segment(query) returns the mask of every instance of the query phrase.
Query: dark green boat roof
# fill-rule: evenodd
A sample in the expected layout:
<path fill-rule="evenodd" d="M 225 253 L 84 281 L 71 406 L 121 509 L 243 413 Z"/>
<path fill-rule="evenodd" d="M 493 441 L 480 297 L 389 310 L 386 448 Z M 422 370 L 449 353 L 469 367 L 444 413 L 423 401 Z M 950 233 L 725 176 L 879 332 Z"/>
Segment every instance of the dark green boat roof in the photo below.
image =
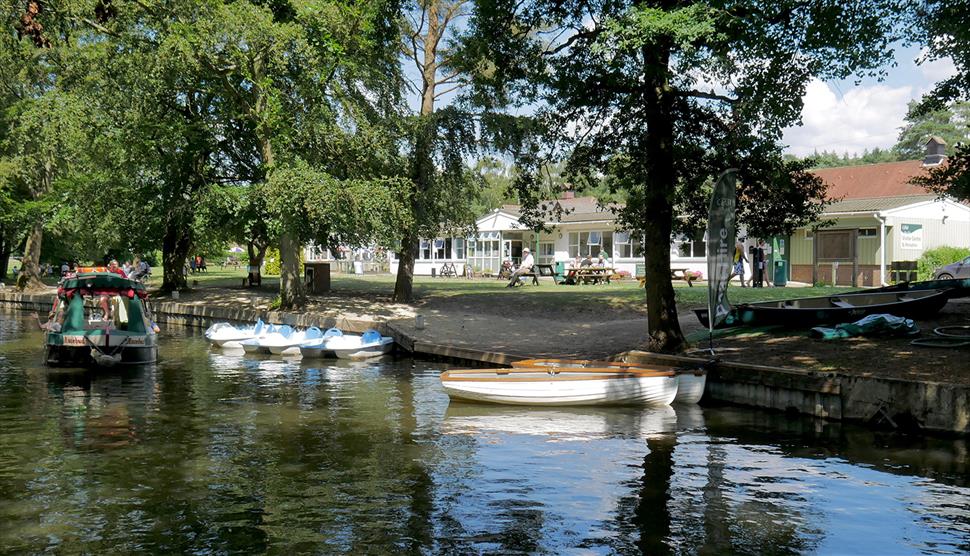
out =
<path fill-rule="evenodd" d="M 134 290 L 142 295 L 146 290 L 143 284 L 131 279 L 125 278 L 118 274 L 107 272 L 90 272 L 88 273 L 80 273 L 76 277 L 65 280 L 59 287 L 59 293 L 68 291 L 93 289 L 96 290 L 116 290 L 120 291 Z"/>

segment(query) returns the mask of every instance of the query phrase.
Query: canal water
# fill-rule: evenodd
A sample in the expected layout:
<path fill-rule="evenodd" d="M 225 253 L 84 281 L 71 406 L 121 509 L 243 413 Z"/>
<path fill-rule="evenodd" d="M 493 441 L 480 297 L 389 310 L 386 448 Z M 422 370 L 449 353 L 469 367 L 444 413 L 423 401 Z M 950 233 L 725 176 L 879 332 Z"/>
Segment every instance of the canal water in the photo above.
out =
<path fill-rule="evenodd" d="M 46 369 L 41 363 L 41 333 L 20 313 L 0 312 L 0 553 L 380 553 L 717 554 L 953 554 L 970 552 L 970 484 L 967 448 L 963 440 L 922 439 L 744 409 L 687 407 L 536 410 L 450 404 L 437 378 L 444 364 L 393 358 L 367 362 L 299 361 L 226 354 L 210 350 L 198 331 L 183 329 L 164 333 L 160 363 L 150 368 L 93 372 Z"/>

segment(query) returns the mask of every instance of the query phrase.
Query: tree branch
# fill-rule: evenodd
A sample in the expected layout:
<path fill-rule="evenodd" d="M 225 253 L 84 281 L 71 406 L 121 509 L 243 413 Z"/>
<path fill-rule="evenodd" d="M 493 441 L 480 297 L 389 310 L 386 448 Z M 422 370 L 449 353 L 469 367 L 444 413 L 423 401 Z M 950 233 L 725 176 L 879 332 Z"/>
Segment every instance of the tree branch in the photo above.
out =
<path fill-rule="evenodd" d="M 683 91 L 677 90 L 673 92 L 676 96 L 714 100 L 726 103 L 732 105 L 739 103 L 740 99 L 730 97 L 714 93 L 713 91 L 709 92 L 697 91 L 692 90 L 688 91 Z"/>

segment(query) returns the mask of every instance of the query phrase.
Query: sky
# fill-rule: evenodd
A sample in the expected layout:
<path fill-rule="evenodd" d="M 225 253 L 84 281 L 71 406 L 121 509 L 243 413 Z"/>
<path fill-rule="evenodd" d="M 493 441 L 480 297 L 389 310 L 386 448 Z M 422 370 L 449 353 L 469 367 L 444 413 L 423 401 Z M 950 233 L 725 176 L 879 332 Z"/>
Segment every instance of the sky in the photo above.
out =
<path fill-rule="evenodd" d="M 893 147 L 903 126 L 908 101 L 920 97 L 931 89 L 936 82 L 953 74 L 955 70 L 952 61 L 948 59 L 915 64 L 921 52 L 916 48 L 899 48 L 896 55 L 897 67 L 887 69 L 887 75 L 881 82 L 875 79 L 865 79 L 857 86 L 853 79 L 827 82 L 816 80 L 810 83 L 805 94 L 801 125 L 787 129 L 784 135 L 787 152 L 799 156 L 807 156 L 816 151 L 834 151 L 839 153 L 860 154 L 866 149 Z"/>

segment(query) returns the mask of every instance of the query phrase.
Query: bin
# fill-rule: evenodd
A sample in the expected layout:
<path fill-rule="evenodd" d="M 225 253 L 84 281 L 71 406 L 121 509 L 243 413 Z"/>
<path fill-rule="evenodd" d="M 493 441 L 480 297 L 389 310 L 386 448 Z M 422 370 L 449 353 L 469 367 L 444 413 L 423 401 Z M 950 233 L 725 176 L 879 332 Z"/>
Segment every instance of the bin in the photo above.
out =
<path fill-rule="evenodd" d="M 773 282 L 776 287 L 783 287 L 787 285 L 788 267 L 788 261 L 784 260 L 775 260 L 774 265 Z"/>
<path fill-rule="evenodd" d="M 304 279 L 309 291 L 314 294 L 325 293 L 330 291 L 330 262 L 306 262 L 304 265 Z"/>
<path fill-rule="evenodd" d="M 562 261 L 556 261 L 554 271 L 557 283 L 564 275 L 565 267 L 565 263 Z"/>

